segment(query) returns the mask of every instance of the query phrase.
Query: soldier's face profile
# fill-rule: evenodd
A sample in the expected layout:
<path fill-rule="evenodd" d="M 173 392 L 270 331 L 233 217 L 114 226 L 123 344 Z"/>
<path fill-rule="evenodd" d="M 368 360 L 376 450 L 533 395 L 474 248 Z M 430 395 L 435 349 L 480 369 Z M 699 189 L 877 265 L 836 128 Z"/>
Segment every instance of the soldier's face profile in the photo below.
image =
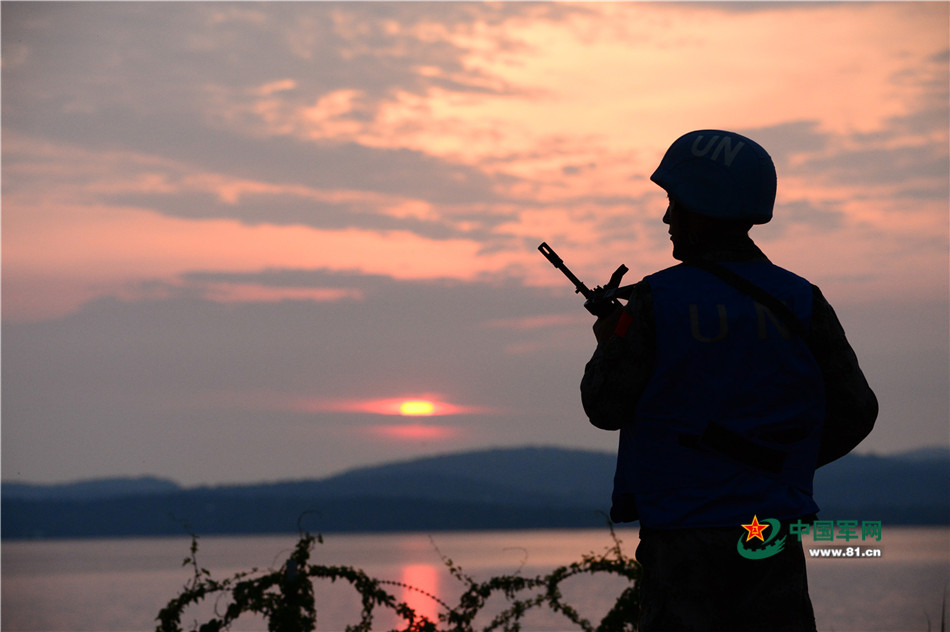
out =
<path fill-rule="evenodd" d="M 683 243 L 684 235 L 683 217 L 682 213 L 677 207 L 674 200 L 670 197 L 667 209 L 663 217 L 663 222 L 669 226 L 669 230 L 670 238 L 673 244 L 673 256 L 677 259 L 678 250 L 677 246 Z"/>

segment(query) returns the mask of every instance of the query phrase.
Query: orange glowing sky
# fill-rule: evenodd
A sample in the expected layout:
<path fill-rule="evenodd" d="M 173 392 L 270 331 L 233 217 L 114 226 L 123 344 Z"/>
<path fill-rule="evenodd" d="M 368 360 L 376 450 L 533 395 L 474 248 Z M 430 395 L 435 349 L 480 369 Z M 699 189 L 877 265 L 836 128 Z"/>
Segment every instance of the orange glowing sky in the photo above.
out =
<path fill-rule="evenodd" d="M 879 430 L 869 446 L 887 452 L 945 440 L 948 264 L 948 5 L 944 3 L 395 3 L 259 4 L 16 3 L 3 5 L 2 254 L 5 382 L 3 475 L 45 479 L 145 469 L 198 480 L 282 476 L 334 469 L 393 456 L 366 446 L 366 429 L 421 450 L 542 441 L 609 449 L 614 439 L 590 434 L 580 420 L 575 384 L 590 348 L 588 321 L 566 283 L 535 251 L 541 240 L 552 244 L 580 277 L 597 285 L 622 261 L 634 280 L 671 262 L 662 214 L 666 196 L 647 179 L 666 148 L 680 134 L 699 127 L 734 128 L 760 141 L 774 156 L 780 177 L 775 222 L 753 233 L 772 260 L 816 282 L 840 312 L 871 377 L 884 385 L 883 415 L 913 417 L 916 431 Z M 198 447 L 222 440 L 255 463 L 247 444 L 291 455 L 281 463 L 222 467 Z M 432 419 L 379 420 L 413 397 L 433 401 Z M 63 450 L 51 436 L 89 446 L 84 455 L 37 459 Z M 195 418 L 166 425 L 146 422 L 158 414 Z"/>

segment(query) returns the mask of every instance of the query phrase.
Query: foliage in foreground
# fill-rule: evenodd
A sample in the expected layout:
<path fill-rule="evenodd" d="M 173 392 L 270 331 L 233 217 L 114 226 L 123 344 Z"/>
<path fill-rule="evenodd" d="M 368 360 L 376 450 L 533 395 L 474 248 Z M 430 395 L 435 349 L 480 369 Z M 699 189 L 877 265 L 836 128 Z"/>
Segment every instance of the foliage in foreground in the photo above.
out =
<path fill-rule="evenodd" d="M 474 621 L 492 595 L 503 595 L 509 605 L 481 630 L 489 631 L 519 632 L 525 615 L 532 609 L 544 607 L 561 614 L 577 628 L 586 632 L 623 632 L 635 630 L 639 603 L 636 588 L 641 569 L 636 561 L 625 556 L 615 535 L 611 532 L 615 544 L 600 554 L 587 554 L 578 562 L 557 568 L 547 575 L 529 578 L 517 574 L 494 577 L 484 582 L 477 582 L 446 557 L 442 558 L 449 571 L 466 588 L 457 604 L 450 606 L 433 595 L 426 594 L 440 604 L 443 609 L 436 622 L 418 614 L 405 603 L 399 601 L 382 586 L 403 584 L 371 578 L 361 570 L 347 566 L 328 566 L 310 563 L 310 554 L 316 542 L 322 542 L 322 537 L 303 532 L 294 550 L 282 568 L 259 576 L 256 569 L 216 581 L 197 561 L 197 538 L 193 535 L 190 555 L 182 564 L 192 567 L 194 574 L 178 596 L 172 598 L 159 614 L 156 632 L 182 632 L 181 619 L 186 609 L 211 597 L 229 602 L 222 613 L 215 608 L 215 617 L 203 623 L 195 622 L 190 629 L 199 632 L 216 632 L 228 630 L 233 622 L 247 612 L 262 615 L 267 622 L 269 632 L 309 632 L 317 629 L 317 611 L 313 589 L 313 580 L 346 581 L 361 595 L 362 609 L 359 622 L 347 626 L 346 632 L 371 632 L 376 608 L 392 610 L 405 625 L 393 632 L 475 632 Z M 611 609 L 596 626 L 563 600 L 560 583 L 579 574 L 611 573 L 628 579 L 630 584 L 620 595 Z"/>

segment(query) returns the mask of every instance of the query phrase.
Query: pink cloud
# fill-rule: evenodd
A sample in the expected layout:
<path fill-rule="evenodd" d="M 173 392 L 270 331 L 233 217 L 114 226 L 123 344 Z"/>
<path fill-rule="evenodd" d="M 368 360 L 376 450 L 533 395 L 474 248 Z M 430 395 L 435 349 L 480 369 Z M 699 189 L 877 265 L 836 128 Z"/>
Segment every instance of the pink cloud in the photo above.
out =
<path fill-rule="evenodd" d="M 361 428 L 359 431 L 380 438 L 408 441 L 430 441 L 457 438 L 461 433 L 461 429 L 449 426 L 417 423 L 378 425 Z"/>

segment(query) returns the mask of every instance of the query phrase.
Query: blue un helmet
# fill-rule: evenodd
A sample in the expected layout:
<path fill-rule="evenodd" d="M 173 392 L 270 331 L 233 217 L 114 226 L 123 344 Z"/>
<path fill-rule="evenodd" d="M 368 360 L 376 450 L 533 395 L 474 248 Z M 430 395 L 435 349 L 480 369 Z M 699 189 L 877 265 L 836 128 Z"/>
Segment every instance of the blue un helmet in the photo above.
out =
<path fill-rule="evenodd" d="M 683 135 L 670 146 L 657 169 L 650 179 L 668 192 L 671 197 L 693 212 L 716 219 L 747 221 L 757 225 L 767 223 L 772 217 L 777 182 L 775 168 L 770 156 L 759 144 L 740 134 L 718 130 L 698 130 Z"/>

